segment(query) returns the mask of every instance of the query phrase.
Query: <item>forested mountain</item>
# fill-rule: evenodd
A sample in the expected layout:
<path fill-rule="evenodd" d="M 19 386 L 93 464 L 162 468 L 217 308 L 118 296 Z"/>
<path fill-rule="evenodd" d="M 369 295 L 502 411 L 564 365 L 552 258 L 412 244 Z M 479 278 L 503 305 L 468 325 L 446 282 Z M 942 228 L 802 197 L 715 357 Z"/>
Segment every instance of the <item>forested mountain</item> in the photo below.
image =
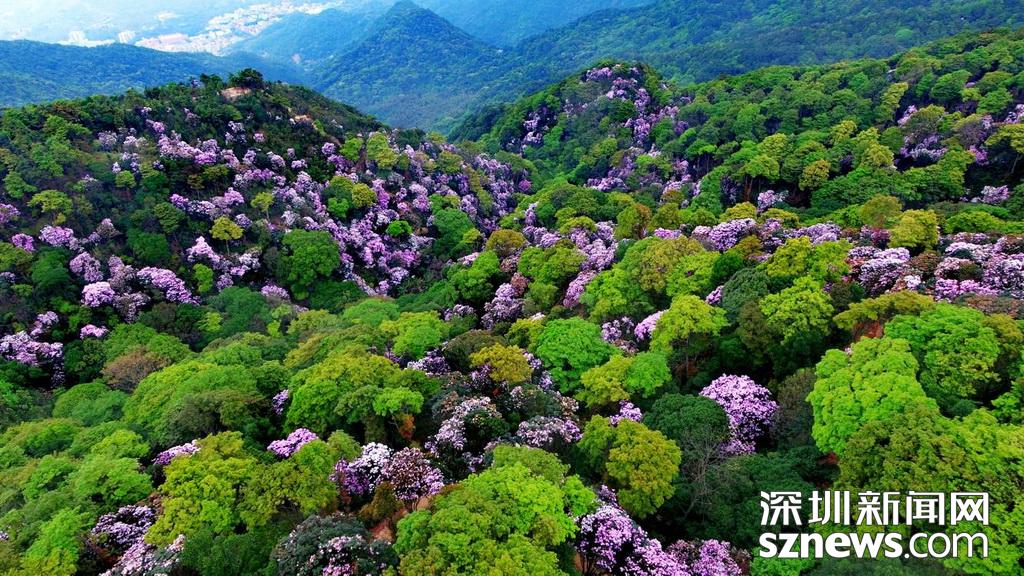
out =
<path fill-rule="evenodd" d="M 1024 32 L 954 36 L 892 57 L 813 66 L 771 67 L 680 88 L 645 63 L 602 62 L 464 128 L 475 139 L 456 146 L 417 130 L 397 130 L 304 88 L 266 82 L 256 71 L 127 93 L 4 110 L 0 117 L 0 575 L 409 576 L 500 573 L 512 576 L 881 575 L 942 576 L 1015 574 L 1023 563 L 1024 337 Z M 988 555 L 942 559 L 786 560 L 760 558 L 761 492 L 819 490 L 989 493 Z M 907 533 L 963 531 L 912 518 Z"/>
<path fill-rule="evenodd" d="M 685 82 L 707 80 L 723 73 L 734 74 L 767 65 L 821 63 L 868 56 L 885 56 L 968 29 L 982 30 L 995 27 L 1014 27 L 1024 24 L 1024 5 L 1015 0 L 990 0 L 952 3 L 940 0 L 699 0 L 659 0 L 648 6 L 627 10 L 600 12 L 523 42 L 518 50 L 530 64 L 551 64 L 560 76 L 602 58 L 637 59 L 652 64 L 668 77 Z"/>
<path fill-rule="evenodd" d="M 649 3 L 653 0 L 576 0 L 571 2 L 562 0 L 518 0 L 514 2 L 503 0 L 417 0 L 417 4 L 433 11 L 469 33 L 495 46 L 510 48 L 525 39 L 550 29 L 565 25 L 579 18 L 599 11 L 635 7 Z"/>
<path fill-rule="evenodd" d="M 399 126 L 426 126 L 438 122 L 453 121 L 453 117 L 475 99 L 482 88 L 503 75 L 512 64 L 508 54 L 471 36 L 434 13 L 404 0 L 395 4 L 374 26 L 370 34 L 355 47 L 328 62 L 318 73 L 317 87 L 327 95 L 350 102 Z"/>
<path fill-rule="evenodd" d="M 251 67 L 257 67 L 271 79 L 295 82 L 303 79 L 301 70 L 287 63 L 272 62 L 242 53 L 226 57 L 217 57 L 204 54 L 185 54 L 161 52 L 144 48 L 120 44 L 86 48 L 27 41 L 0 41 L 0 107 L 65 98 L 74 98 L 97 94 L 115 94 L 132 88 L 139 89 L 175 81 L 184 81 L 202 74 L 227 74 Z"/>
<path fill-rule="evenodd" d="M 1024 4 L 1016 0 L 975 0 L 951 3 L 938 0 L 779 0 L 613 0 L 504 2 L 497 0 L 422 0 L 422 9 L 406 0 L 394 3 L 382 0 L 355 3 L 313 15 L 294 14 L 234 48 L 240 52 L 223 60 L 205 56 L 144 53 L 120 45 L 79 53 L 80 49 L 18 44 L 7 46 L 0 69 L 9 81 L 0 90 L 0 104 L 22 103 L 151 85 L 208 72 L 225 74 L 249 65 L 263 70 L 270 78 L 299 81 L 307 71 L 310 84 L 329 95 L 349 101 L 395 125 L 450 130 L 467 111 L 505 103 L 602 59 L 643 60 L 677 83 L 694 82 L 774 64 L 813 64 L 867 56 L 883 56 L 957 32 L 1022 24 Z M 259 60 L 243 53 L 252 52 L 268 60 Z"/>
<path fill-rule="evenodd" d="M 370 4 L 356 9 L 329 9 L 313 15 L 300 13 L 290 15 L 261 33 L 235 46 L 236 51 L 248 52 L 280 61 L 291 61 L 310 71 L 329 64 L 326 60 L 341 55 L 356 46 L 369 34 L 378 18 L 387 11 L 382 4 Z"/>
<path fill-rule="evenodd" d="M 380 22 L 377 35 L 365 41 L 360 51 L 339 56 L 325 78 L 342 78 L 352 101 L 393 123 L 450 129 L 453 117 L 466 110 L 466 95 L 475 95 L 468 109 L 478 109 L 539 88 L 583 67 L 607 58 L 641 60 L 655 66 L 668 78 L 680 83 L 706 80 L 724 73 L 735 74 L 766 65 L 823 63 L 852 58 L 890 55 L 915 45 L 963 31 L 1024 23 L 1024 5 L 1014 0 L 981 0 L 954 4 L 937 0 L 860 0 L 856 1 L 768 0 L 661 0 L 639 7 L 602 10 L 529 38 L 498 54 L 440 24 L 436 15 L 404 5 L 401 18 Z M 440 41 L 413 32 L 434 29 L 456 35 L 457 51 L 433 45 Z M 440 63 L 444 72 L 435 78 L 425 78 L 423 72 Z M 481 11 L 475 20 L 498 17 L 502 12 Z M 436 95 L 447 91 L 456 95 L 450 100 Z M 340 64 L 347 71 L 341 76 L 336 70 Z M 340 96 L 341 92 L 327 88 L 329 94 Z M 403 77 L 419 78 L 405 83 Z"/>

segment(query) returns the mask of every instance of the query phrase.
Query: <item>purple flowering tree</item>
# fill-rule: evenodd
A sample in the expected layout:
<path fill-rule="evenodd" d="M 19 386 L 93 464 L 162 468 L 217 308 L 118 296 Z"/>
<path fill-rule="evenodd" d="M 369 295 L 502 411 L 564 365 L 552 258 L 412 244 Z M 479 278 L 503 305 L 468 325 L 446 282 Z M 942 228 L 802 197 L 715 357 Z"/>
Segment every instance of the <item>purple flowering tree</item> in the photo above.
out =
<path fill-rule="evenodd" d="M 289 434 L 287 438 L 273 441 L 267 446 L 267 450 L 282 458 L 288 458 L 298 451 L 305 445 L 320 438 L 315 433 L 305 428 L 298 428 Z"/>
<path fill-rule="evenodd" d="M 723 448 L 723 452 L 728 455 L 752 454 L 757 440 L 766 432 L 772 423 L 779 405 L 771 397 L 771 393 L 747 376 L 726 375 L 718 378 L 701 390 L 700 395 L 715 401 L 724 409 L 729 420 L 731 439 Z"/>

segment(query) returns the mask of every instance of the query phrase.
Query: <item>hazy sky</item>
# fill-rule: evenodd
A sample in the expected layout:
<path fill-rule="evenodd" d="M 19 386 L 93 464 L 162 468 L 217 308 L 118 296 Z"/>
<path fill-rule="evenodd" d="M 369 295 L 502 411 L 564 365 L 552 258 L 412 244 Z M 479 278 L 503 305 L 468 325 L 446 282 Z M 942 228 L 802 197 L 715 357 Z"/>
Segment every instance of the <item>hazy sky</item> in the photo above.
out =
<path fill-rule="evenodd" d="M 169 1 L 147 0 L 0 0 L 0 39 L 28 39 L 52 42 L 66 40 L 72 31 L 81 31 L 90 40 L 114 40 L 123 31 L 132 31 L 136 38 L 172 32 L 194 34 L 202 31 L 209 19 L 243 7 L 259 4 L 286 4 L 289 0 L 177 0 Z M 360 4 L 369 0 L 291 0 L 290 4 Z"/>

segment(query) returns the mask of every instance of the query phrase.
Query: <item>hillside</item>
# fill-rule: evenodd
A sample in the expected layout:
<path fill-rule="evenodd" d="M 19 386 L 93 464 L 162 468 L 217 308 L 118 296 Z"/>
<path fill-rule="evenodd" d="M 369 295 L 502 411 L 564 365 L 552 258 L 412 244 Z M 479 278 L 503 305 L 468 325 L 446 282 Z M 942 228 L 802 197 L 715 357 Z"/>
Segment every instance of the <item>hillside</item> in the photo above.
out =
<path fill-rule="evenodd" d="M 6 109 L 0 116 L 0 573 L 6 576 L 270 576 L 488 574 L 515 576 L 871 575 L 946 576 L 1016 574 L 1024 561 L 1020 488 L 1024 483 L 1024 30 L 953 36 L 891 56 L 820 65 L 776 66 L 679 87 L 646 63 L 601 62 L 464 126 L 473 139 L 455 145 L 418 130 L 396 129 L 305 88 L 265 81 L 256 71 L 127 93 Z M 762 493 L 906 490 L 989 494 L 988 553 L 941 558 L 785 559 L 762 557 Z M 966 528 L 900 516 L 900 531 L 945 538 Z"/>
<path fill-rule="evenodd" d="M 917 45 L 969 29 L 980 30 L 996 27 L 1016 27 L 1024 24 L 1024 5 L 1014 0 L 951 3 L 938 0 L 861 0 L 851 1 L 823 0 L 750 0 L 734 1 L 712 0 L 660 0 L 648 6 L 627 10 L 601 12 L 523 42 L 518 49 L 527 62 L 549 63 L 558 77 L 602 58 L 639 59 L 657 67 L 665 75 L 682 82 L 704 81 L 724 73 L 734 74 L 773 64 L 812 64 L 869 56 L 877 57 L 890 55 Z"/>
<path fill-rule="evenodd" d="M 338 56 L 355 47 L 372 29 L 377 19 L 385 13 L 384 6 L 373 4 L 351 10 L 329 9 L 314 15 L 300 13 L 289 15 L 260 34 L 240 43 L 233 49 L 284 62 L 294 62 L 309 70 L 327 65 L 324 61 Z"/>
<path fill-rule="evenodd" d="M 348 101 L 392 124 L 450 131 L 468 111 L 504 104 L 603 59 L 640 60 L 656 67 L 667 79 L 684 84 L 776 64 L 815 64 L 868 56 L 881 57 L 961 31 L 1024 25 L 1024 5 L 1014 0 L 976 0 L 952 3 L 935 0 L 859 0 L 852 2 L 805 0 L 745 0 L 738 2 L 715 0 L 589 0 L 578 2 L 531 0 L 527 3 L 492 0 L 425 0 L 420 8 L 407 0 L 392 4 L 383 0 L 356 3 L 312 15 L 294 14 L 236 47 L 239 52 L 225 60 L 205 56 L 127 52 L 128 47 L 114 46 L 83 53 L 74 48 L 8 45 L 1 69 L 9 80 L 0 91 L 0 103 L 25 103 L 158 84 L 207 72 L 223 75 L 249 65 L 261 69 L 271 78 L 295 81 L 303 79 L 330 96 Z"/>
<path fill-rule="evenodd" d="M 423 29 L 438 27 L 457 37 L 461 47 L 455 51 L 437 45 L 437 38 L 423 38 L 401 27 L 368 41 L 362 52 L 341 56 L 336 61 L 348 63 L 345 75 L 327 71 L 325 78 L 343 78 L 354 90 L 353 101 L 392 123 L 449 130 L 461 110 L 475 110 L 528 93 L 602 59 L 641 60 L 656 67 L 666 77 L 678 83 L 702 81 L 724 74 L 737 74 L 763 66 L 823 63 L 868 56 L 887 56 L 916 45 L 964 31 L 1024 25 L 1024 4 L 1011 0 L 979 0 L 966 3 L 950 3 L 937 0 L 859 0 L 855 2 L 798 0 L 746 0 L 739 2 L 712 0 L 659 0 L 648 5 L 597 11 L 563 26 L 541 32 L 496 55 L 422 13 Z M 443 72 L 435 78 L 423 78 L 421 72 L 441 62 Z M 472 17 L 475 26 L 501 12 L 482 12 Z M 405 75 L 421 78 L 418 82 L 401 82 Z M 329 94 L 341 97 L 343 92 L 327 90 Z M 442 96 L 446 91 L 454 95 L 450 100 Z M 456 10 L 448 19 L 461 17 Z"/>
<path fill-rule="evenodd" d="M 47 101 L 59 98 L 75 98 L 98 94 L 116 94 L 132 88 L 137 89 L 185 80 L 205 74 L 227 75 L 245 68 L 257 67 L 271 79 L 294 82 L 302 81 L 301 70 L 284 63 L 275 63 L 246 54 L 218 57 L 202 54 L 186 54 L 168 53 L 122 44 L 86 48 L 27 41 L 0 41 L 0 107 Z"/>
<path fill-rule="evenodd" d="M 566 25 L 582 17 L 599 11 L 635 7 L 649 3 L 653 0 L 577 0 L 570 2 L 559 0 L 521 0 L 514 2 L 499 0 L 418 0 L 417 4 L 438 14 L 466 32 L 495 46 L 510 48 L 527 38 L 551 29 Z"/>
<path fill-rule="evenodd" d="M 509 66 L 508 55 L 459 29 L 439 16 L 408 1 L 395 4 L 374 26 L 368 36 L 352 49 L 334 58 L 320 72 L 316 86 L 327 95 L 345 100 L 398 126 L 428 126 L 436 122 L 444 122 L 446 116 L 460 114 L 467 104 L 490 82 L 502 76 Z"/>

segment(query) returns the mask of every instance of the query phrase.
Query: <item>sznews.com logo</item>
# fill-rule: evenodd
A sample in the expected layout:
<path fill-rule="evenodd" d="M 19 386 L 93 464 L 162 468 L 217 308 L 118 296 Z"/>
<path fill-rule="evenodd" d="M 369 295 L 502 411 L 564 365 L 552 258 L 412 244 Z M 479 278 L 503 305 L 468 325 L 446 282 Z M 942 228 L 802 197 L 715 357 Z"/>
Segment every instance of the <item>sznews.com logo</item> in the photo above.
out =
<path fill-rule="evenodd" d="M 988 525 L 989 497 L 987 493 L 887 492 L 864 492 L 856 494 L 856 506 L 852 493 L 839 491 L 815 491 L 805 500 L 801 492 L 761 492 L 762 526 L 775 531 L 761 534 L 759 555 L 766 558 L 808 559 L 813 558 L 983 558 L 988 556 L 988 537 L 983 533 L 957 532 L 956 527 L 967 524 L 974 528 Z M 937 528 L 935 533 L 916 532 L 911 534 L 881 531 L 877 528 L 866 534 L 858 530 L 866 527 L 892 527 L 928 526 Z M 827 528 L 820 532 L 799 532 L 804 526 Z M 802 515 L 805 504 L 810 510 L 805 524 Z M 841 527 L 850 527 L 849 531 L 842 531 Z"/>

